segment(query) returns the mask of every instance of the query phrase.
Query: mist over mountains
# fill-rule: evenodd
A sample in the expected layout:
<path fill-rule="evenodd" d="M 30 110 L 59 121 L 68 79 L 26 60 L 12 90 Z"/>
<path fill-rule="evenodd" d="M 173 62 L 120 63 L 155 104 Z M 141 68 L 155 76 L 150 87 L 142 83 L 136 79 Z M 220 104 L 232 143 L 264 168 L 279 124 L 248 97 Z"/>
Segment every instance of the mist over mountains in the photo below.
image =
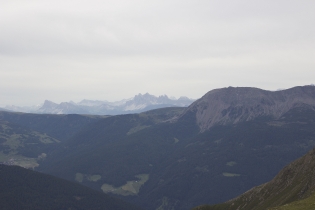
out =
<path fill-rule="evenodd" d="M 18 112 L 34 113 L 45 114 L 82 114 L 105 115 L 112 115 L 134 113 L 138 113 L 149 110 L 166 107 L 186 107 L 190 105 L 194 100 L 186 97 L 181 97 L 177 99 L 170 98 L 166 95 L 162 95 L 158 97 L 157 97 L 148 93 L 144 94 L 140 94 L 136 95 L 132 98 L 128 99 L 124 99 L 119 101 L 114 102 L 95 100 L 89 100 L 85 99 L 77 103 L 72 101 L 68 102 L 63 102 L 59 104 L 55 103 L 51 101 L 47 100 L 40 106 L 25 107 L 11 106 L 6 106 L 5 109 Z"/>

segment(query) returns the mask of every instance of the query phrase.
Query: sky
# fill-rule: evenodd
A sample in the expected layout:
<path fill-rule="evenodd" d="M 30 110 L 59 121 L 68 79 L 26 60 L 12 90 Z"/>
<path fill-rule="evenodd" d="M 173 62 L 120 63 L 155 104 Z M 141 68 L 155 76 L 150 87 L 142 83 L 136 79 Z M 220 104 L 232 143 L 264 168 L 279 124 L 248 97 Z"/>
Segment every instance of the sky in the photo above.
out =
<path fill-rule="evenodd" d="M 231 86 L 238 87 L 256 87 L 268 90 L 284 89 L 296 86 L 315 84 L 315 0 L 186 0 L 45 0 L 0 0 L 0 106 L 10 105 L 25 106 L 40 104 L 46 99 L 59 103 L 72 100 L 79 103 L 82 99 L 115 101 L 131 97 L 139 93 L 149 93 L 157 96 L 165 94 L 176 97 L 185 96 L 196 99 L 213 89 Z"/>

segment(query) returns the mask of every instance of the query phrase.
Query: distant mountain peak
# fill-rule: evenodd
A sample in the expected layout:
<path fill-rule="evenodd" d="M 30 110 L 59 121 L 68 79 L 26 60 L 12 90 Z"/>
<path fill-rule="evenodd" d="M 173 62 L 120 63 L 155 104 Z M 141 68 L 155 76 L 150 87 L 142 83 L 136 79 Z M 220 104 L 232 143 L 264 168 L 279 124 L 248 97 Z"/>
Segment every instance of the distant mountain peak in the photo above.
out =
<path fill-rule="evenodd" d="M 43 105 L 41 106 L 44 107 L 45 107 L 45 108 L 58 106 L 58 104 L 48 100 L 45 100 Z"/>
<path fill-rule="evenodd" d="M 132 100 L 126 102 L 126 106 L 124 109 L 125 111 L 138 110 L 144 109 L 152 105 L 161 105 L 172 106 L 176 105 L 179 106 L 181 105 L 177 103 L 177 100 L 175 100 L 169 99 L 167 95 L 162 95 L 157 97 L 148 93 L 143 94 L 143 96 L 140 92 L 139 94 L 135 96 Z M 187 105 L 190 104 L 189 102 Z"/>

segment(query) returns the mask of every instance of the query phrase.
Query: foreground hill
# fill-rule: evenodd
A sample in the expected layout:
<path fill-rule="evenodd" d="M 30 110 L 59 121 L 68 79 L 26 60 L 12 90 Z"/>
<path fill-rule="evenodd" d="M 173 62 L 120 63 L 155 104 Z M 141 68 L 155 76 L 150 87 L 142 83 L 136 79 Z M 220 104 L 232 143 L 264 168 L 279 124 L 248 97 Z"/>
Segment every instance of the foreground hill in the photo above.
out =
<path fill-rule="evenodd" d="M 48 175 L 43 174 L 16 166 L 8 166 L 0 164 L 0 208 L 7 210 L 15 210 L 19 209 L 28 210 L 54 210 L 58 209 L 62 210 L 66 210 L 70 209 L 75 210 L 135 210 L 139 210 L 139 208 L 107 195 L 77 184 Z"/>
<path fill-rule="evenodd" d="M 309 210 L 314 209 L 315 205 L 315 153 L 315 149 L 313 149 L 303 157 L 293 162 L 280 171 L 278 175 L 274 179 L 269 182 L 254 188 L 248 191 L 242 195 L 223 204 L 211 206 L 201 206 L 194 209 L 196 210 L 263 210 L 268 209 L 272 210 L 309 209 Z"/>

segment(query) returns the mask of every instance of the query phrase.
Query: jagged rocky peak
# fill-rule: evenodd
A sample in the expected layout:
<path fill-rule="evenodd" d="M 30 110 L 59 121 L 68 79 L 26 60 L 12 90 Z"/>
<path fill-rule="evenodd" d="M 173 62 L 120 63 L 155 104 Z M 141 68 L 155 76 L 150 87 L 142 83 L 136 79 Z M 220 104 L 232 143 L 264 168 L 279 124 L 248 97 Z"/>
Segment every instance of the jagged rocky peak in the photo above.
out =
<path fill-rule="evenodd" d="M 57 106 L 59 105 L 51 101 L 47 100 L 45 100 L 43 106 L 42 104 L 42 108 L 52 108 Z"/>
<path fill-rule="evenodd" d="M 141 103 L 156 104 L 170 103 L 171 99 L 169 99 L 167 95 L 162 95 L 157 97 L 148 93 L 143 94 L 143 96 L 140 92 L 137 96 L 136 94 L 133 101 L 137 103 Z M 134 102 L 129 102 L 132 103 Z"/>
<path fill-rule="evenodd" d="M 202 131 L 204 131 L 217 124 L 228 124 L 251 120 L 263 116 L 268 116 L 278 118 L 291 109 L 297 106 L 308 105 L 314 108 L 315 106 L 315 86 L 300 86 L 285 90 L 277 91 L 268 91 L 257 88 L 245 87 L 232 87 L 217 89 L 210 91 L 201 98 L 189 106 L 180 118 L 188 114 L 195 114 L 197 123 Z"/>
<path fill-rule="evenodd" d="M 69 102 L 61 102 L 59 105 L 59 107 L 69 108 L 77 106 L 76 105 L 76 104 Z"/>
<path fill-rule="evenodd" d="M 153 95 L 148 94 L 150 93 L 146 93 L 142 95 L 140 92 L 139 94 L 134 96 L 134 101 L 139 102 L 155 101 L 156 101 L 156 98 L 158 98 Z"/>

